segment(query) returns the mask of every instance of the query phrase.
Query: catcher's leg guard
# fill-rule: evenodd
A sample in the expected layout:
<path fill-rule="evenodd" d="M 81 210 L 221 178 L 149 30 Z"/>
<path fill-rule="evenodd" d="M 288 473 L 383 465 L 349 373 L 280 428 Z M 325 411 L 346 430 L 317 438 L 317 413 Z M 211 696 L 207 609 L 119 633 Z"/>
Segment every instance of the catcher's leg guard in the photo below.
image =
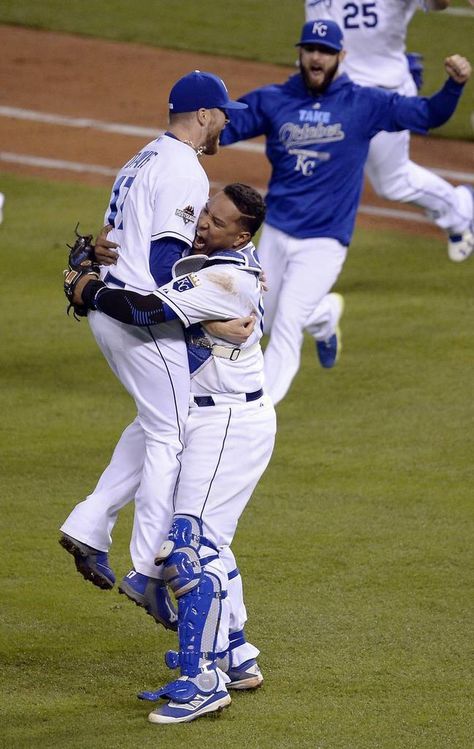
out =
<path fill-rule="evenodd" d="M 215 661 L 217 656 L 215 651 L 222 609 L 222 600 L 227 596 L 218 573 L 207 567 L 219 557 L 216 547 L 202 535 L 202 522 L 197 518 L 186 515 L 176 515 L 167 540 L 162 546 L 155 560 L 157 564 L 163 563 L 164 578 L 175 594 L 178 604 L 178 629 L 179 653 L 169 651 L 166 656 L 167 665 L 172 668 L 180 667 L 182 676 L 197 677 L 206 668 L 206 682 L 210 684 L 208 666 Z M 201 556 L 206 548 L 211 552 L 208 556 Z M 227 577 L 222 566 L 222 578 Z"/>

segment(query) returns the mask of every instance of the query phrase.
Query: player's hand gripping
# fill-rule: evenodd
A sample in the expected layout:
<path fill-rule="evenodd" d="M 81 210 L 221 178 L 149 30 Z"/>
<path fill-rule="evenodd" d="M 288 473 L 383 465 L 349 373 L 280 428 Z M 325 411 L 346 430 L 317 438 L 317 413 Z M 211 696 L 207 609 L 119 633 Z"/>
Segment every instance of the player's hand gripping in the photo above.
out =
<path fill-rule="evenodd" d="M 118 256 L 117 249 L 119 245 L 107 239 L 107 235 L 113 227 L 110 225 L 106 225 L 101 230 L 96 238 L 94 248 L 96 261 L 101 265 L 107 266 L 116 264 Z"/>
<path fill-rule="evenodd" d="M 465 84 L 470 77 L 472 70 L 471 65 L 465 57 L 456 54 L 446 58 L 444 62 L 446 72 L 448 73 L 449 77 L 459 84 Z"/>
<path fill-rule="evenodd" d="M 207 321 L 203 323 L 203 326 L 212 336 L 221 338 L 237 345 L 241 345 L 249 338 L 255 327 L 256 319 L 255 315 L 250 315 L 246 317 L 225 321 Z"/>

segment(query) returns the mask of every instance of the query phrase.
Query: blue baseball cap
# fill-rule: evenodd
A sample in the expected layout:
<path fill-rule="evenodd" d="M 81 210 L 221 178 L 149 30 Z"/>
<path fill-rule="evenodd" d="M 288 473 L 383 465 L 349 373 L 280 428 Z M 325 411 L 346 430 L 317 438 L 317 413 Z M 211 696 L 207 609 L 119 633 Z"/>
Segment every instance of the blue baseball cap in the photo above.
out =
<path fill-rule="evenodd" d="M 217 108 L 226 110 L 233 109 L 245 109 L 248 105 L 230 99 L 227 89 L 222 79 L 212 73 L 196 70 L 179 79 L 171 89 L 169 97 L 169 109 L 170 113 L 192 112 L 202 108 L 208 109 Z"/>
<path fill-rule="evenodd" d="M 300 46 L 314 44 L 321 45 L 340 52 L 343 48 L 343 35 L 341 30 L 337 23 L 328 19 L 318 19 L 313 21 L 309 21 L 304 24 L 302 28 L 300 41 L 294 46 Z"/>

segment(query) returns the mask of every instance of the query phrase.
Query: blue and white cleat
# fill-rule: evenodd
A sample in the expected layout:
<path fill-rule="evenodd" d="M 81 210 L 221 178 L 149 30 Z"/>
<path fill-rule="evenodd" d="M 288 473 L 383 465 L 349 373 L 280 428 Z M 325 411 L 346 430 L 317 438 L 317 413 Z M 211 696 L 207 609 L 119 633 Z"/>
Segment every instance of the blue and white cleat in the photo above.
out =
<path fill-rule="evenodd" d="M 342 349 L 342 339 L 339 324 L 337 324 L 334 333 L 326 340 L 316 340 L 316 350 L 319 361 L 322 367 L 329 369 L 335 366 L 340 356 Z M 341 318 L 344 310 L 344 300 L 341 294 L 333 293 L 329 295 L 333 297 L 339 308 L 339 313 L 337 318 L 338 322 Z"/>
<path fill-rule="evenodd" d="M 255 659 L 251 659 L 238 666 L 232 667 L 228 670 L 226 672 L 230 680 L 226 685 L 228 689 L 246 690 L 259 688 L 263 682 L 263 676 L 259 667 Z"/>
<path fill-rule="evenodd" d="M 137 572 L 132 569 L 122 580 L 118 589 L 120 594 L 124 594 L 137 605 L 145 609 L 146 613 L 153 617 L 157 623 L 162 624 L 165 628 L 177 631 L 178 623 L 177 611 L 174 606 L 165 583 L 163 580 L 150 577 Z"/>
<path fill-rule="evenodd" d="M 231 703 L 231 698 L 226 688 L 227 678 L 215 665 L 211 665 L 207 668 L 203 668 L 195 677 L 182 676 L 155 692 L 142 692 L 137 696 L 141 699 L 154 701 L 160 698 L 166 698 L 170 701 L 165 705 L 161 705 L 149 714 L 148 718 L 151 723 L 171 723 L 188 722 L 207 714 L 220 711 Z"/>
<path fill-rule="evenodd" d="M 474 188 L 469 185 L 462 185 L 470 191 L 473 202 L 473 218 L 469 227 L 463 233 L 449 235 L 448 244 L 448 255 L 450 260 L 454 262 L 462 262 L 471 256 L 474 250 Z"/>
<path fill-rule="evenodd" d="M 148 720 L 153 723 L 169 724 L 174 723 L 189 722 L 195 719 L 210 713 L 219 712 L 231 703 L 231 698 L 229 694 L 225 689 L 208 694 L 197 693 L 195 697 L 188 702 L 181 703 L 176 701 L 171 700 L 166 704 L 159 707 L 152 711 L 148 716 Z"/>
<path fill-rule="evenodd" d="M 68 551 L 74 558 L 77 571 L 83 576 L 85 580 L 91 581 L 94 585 L 102 589 L 112 589 L 115 583 L 115 576 L 109 565 L 108 557 L 107 553 L 96 549 L 64 533 L 59 540 L 60 545 Z"/>

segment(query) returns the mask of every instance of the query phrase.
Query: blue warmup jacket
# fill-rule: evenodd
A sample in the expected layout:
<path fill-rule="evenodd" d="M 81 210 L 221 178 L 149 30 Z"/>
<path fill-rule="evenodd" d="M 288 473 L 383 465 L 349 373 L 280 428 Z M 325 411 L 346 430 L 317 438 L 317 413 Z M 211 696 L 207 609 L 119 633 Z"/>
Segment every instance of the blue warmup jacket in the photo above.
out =
<path fill-rule="evenodd" d="M 314 96 L 307 88 L 300 73 L 290 77 L 285 83 L 266 86 L 251 92 L 239 99 L 249 105 L 247 110 L 229 110 L 230 122 L 221 134 L 221 144 L 225 145 L 261 135 L 266 135 L 266 154 L 272 166 L 272 173 L 266 198 L 267 208 L 266 223 L 296 238 L 325 237 L 337 239 L 344 245 L 349 245 L 352 235 L 363 182 L 363 169 L 367 157 L 370 139 L 380 131 L 398 131 L 407 129 L 420 133 L 443 124 L 454 112 L 463 87 L 449 79 L 438 93 L 430 97 L 406 97 L 380 89 L 360 86 L 354 83 L 344 74 L 336 78 L 324 93 Z"/>

